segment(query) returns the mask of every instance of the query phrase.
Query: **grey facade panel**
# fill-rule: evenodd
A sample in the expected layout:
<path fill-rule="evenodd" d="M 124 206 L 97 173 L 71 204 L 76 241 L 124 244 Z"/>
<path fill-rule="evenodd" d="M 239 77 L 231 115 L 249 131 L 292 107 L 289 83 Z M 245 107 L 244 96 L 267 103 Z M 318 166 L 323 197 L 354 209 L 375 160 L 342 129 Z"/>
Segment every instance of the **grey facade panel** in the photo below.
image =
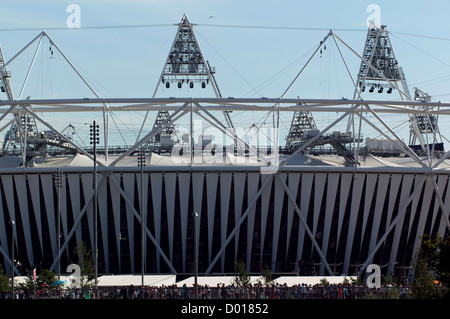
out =
<path fill-rule="evenodd" d="M 327 274 L 327 269 L 334 269 L 336 273 L 354 274 L 357 269 L 355 265 L 365 263 L 389 264 L 388 271 L 393 272 L 403 266 L 411 266 L 421 235 L 432 232 L 446 234 L 448 217 L 443 214 L 437 196 L 441 197 L 447 208 L 450 204 L 449 175 L 435 176 L 439 191 L 435 191 L 431 179 L 421 184 L 424 175 L 409 173 L 339 172 L 322 170 L 318 172 L 284 171 L 277 176 L 242 171 L 186 172 L 154 172 L 149 169 L 144 172 L 144 191 L 146 239 L 145 271 L 149 273 L 193 272 L 193 210 L 198 213 L 199 272 L 233 272 L 235 260 L 243 260 L 251 271 L 260 271 L 265 264 L 274 272 L 297 271 L 303 274 Z M 37 267 L 55 270 L 57 251 L 56 243 L 57 219 L 56 193 L 50 173 L 20 175 L 2 175 L 0 186 L 1 191 L 0 216 L 2 265 L 8 272 L 11 234 L 10 219 L 16 218 L 16 260 L 20 261 L 23 274 L 26 268 Z M 99 217 L 99 273 L 132 273 L 141 271 L 141 231 L 140 224 L 141 202 L 141 172 L 128 172 L 100 173 L 98 193 Z M 64 172 L 64 185 L 61 189 L 62 250 L 61 257 L 62 269 L 75 260 L 74 249 L 81 240 L 92 250 L 93 244 L 92 173 L 84 172 Z M 300 214 L 307 224 L 302 223 Z"/>

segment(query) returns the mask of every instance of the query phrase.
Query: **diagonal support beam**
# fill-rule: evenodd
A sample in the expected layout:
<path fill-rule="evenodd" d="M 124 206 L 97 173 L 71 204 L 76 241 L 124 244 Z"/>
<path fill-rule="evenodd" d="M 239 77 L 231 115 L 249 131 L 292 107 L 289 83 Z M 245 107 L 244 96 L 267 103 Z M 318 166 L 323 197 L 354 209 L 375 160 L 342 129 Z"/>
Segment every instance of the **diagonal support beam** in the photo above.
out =
<path fill-rule="evenodd" d="M 162 131 L 169 122 L 174 122 L 179 118 L 183 116 L 188 112 L 186 108 L 190 103 L 191 102 L 186 102 L 186 103 L 169 116 L 162 124 L 160 127 L 154 129 L 138 141 L 126 152 L 113 161 L 109 166 L 114 166 L 122 159 L 129 155 L 143 145 L 146 141 Z M 183 112 L 179 115 L 176 115 L 181 112 Z"/>
<path fill-rule="evenodd" d="M 442 199 L 443 192 L 444 191 L 440 192 L 437 184 L 435 180 L 432 177 L 431 181 L 432 179 L 433 186 L 435 190 L 437 199 L 438 199 L 438 202 L 442 211 L 442 217 L 445 221 L 447 225 L 447 228 L 450 232 L 450 227 L 449 212 L 448 207 L 446 207 Z"/>
<path fill-rule="evenodd" d="M 304 144 L 292 154 L 285 159 L 281 161 L 280 160 L 279 166 L 283 165 L 294 156 L 305 149 L 314 142 L 318 139 L 325 133 L 350 114 L 361 105 L 357 104 L 353 106 L 341 116 L 323 130 L 318 134 Z"/>
<path fill-rule="evenodd" d="M 269 184 L 269 182 L 272 183 L 273 179 L 274 178 L 266 178 L 265 182 L 262 184 L 259 190 L 254 197 L 252 201 L 248 206 L 246 210 L 238 222 L 235 226 L 233 230 L 229 235 L 225 242 L 220 249 L 213 260 L 212 261 L 209 266 L 205 273 L 209 274 L 214 266 L 222 255 L 224 251 L 228 245 L 234 237 L 236 233 L 239 229 L 241 225 L 247 217 L 259 198 L 264 190 Z"/>
<path fill-rule="evenodd" d="M 93 189 L 88 198 L 85 204 L 78 217 L 75 221 L 69 233 L 65 239 L 65 241 L 63 245 L 60 249 L 60 251 L 49 270 L 52 271 L 56 267 L 58 260 L 62 255 L 64 251 L 67 247 L 69 243 L 69 242 L 76 230 L 87 211 L 87 209 L 93 200 L 94 198 L 95 190 Z M 106 181 L 106 177 L 105 179 L 103 174 L 98 180 L 97 183 L 97 188 L 104 182 Z"/>
<path fill-rule="evenodd" d="M 276 175 L 283 187 L 290 201 L 294 208 L 302 223 L 305 228 L 305 229 L 321 259 L 329 274 L 333 276 L 333 272 L 330 267 L 317 242 L 314 237 L 314 236 L 306 222 L 306 221 L 297 204 L 294 198 L 285 182 L 281 179 L 279 175 Z"/>
<path fill-rule="evenodd" d="M 0 252 L 3 256 L 4 257 L 6 262 L 8 265 L 9 266 L 11 266 L 12 263 L 10 258 L 1 246 L 0 247 Z M 18 270 L 14 264 L 14 272 L 18 275 L 20 276 L 21 275 L 19 271 Z M 8 267 L 8 269 L 12 269 L 9 267 Z"/>
<path fill-rule="evenodd" d="M 58 51 L 63 57 L 70 66 L 93 94 L 98 98 L 101 98 L 96 91 L 92 87 L 68 58 L 54 41 L 50 37 L 44 30 L 43 35 L 47 37 L 50 42 Z M 104 133 L 105 155 L 105 161 L 108 161 L 108 154 L 109 126 L 108 107 L 107 103 L 103 103 L 103 115 Z"/>
<path fill-rule="evenodd" d="M 136 210 L 128 197 L 122 188 L 114 175 L 110 175 L 110 179 L 117 188 L 129 207 L 130 207 L 136 219 L 139 223 L 143 223 L 140 215 Z M 162 257 L 173 273 L 177 273 L 172 264 L 164 252 L 161 248 L 152 234 L 149 230 L 147 226 L 148 225 L 144 225 L 144 229 L 147 235 L 150 239 Z"/>
<path fill-rule="evenodd" d="M 395 132 L 380 118 L 377 113 L 373 111 L 371 107 L 368 104 L 364 106 L 375 116 L 375 117 L 396 139 L 400 144 L 401 148 L 410 156 L 423 167 L 428 167 L 425 162 L 420 159 L 410 148 L 409 146 L 405 144 Z M 395 142 L 390 138 L 383 132 L 378 128 L 370 123 L 370 121 L 369 121 L 363 117 L 361 113 L 357 114 L 362 117 L 364 120 L 370 124 L 378 131 L 393 142 Z"/>
<path fill-rule="evenodd" d="M 51 125 L 40 117 L 34 112 L 29 108 L 24 105 L 20 106 L 28 113 L 37 119 L 51 130 L 62 139 L 74 147 L 81 153 L 86 156 L 94 162 L 94 158 L 79 146 L 65 136 L 56 129 Z M 104 166 L 102 162 L 97 161 L 98 165 Z"/>
<path fill-rule="evenodd" d="M 369 264 L 372 260 L 375 254 L 380 247 L 386 239 L 389 234 L 394 228 L 400 220 L 401 217 L 405 214 L 410 203 L 415 197 L 417 192 L 421 190 L 423 185 L 428 178 L 432 178 L 431 175 L 424 175 L 423 177 L 415 187 L 413 192 L 400 210 L 399 210 L 397 215 L 386 230 L 382 237 L 379 240 L 373 251 L 369 252 L 369 254 L 366 260 L 363 264 L 358 273 L 358 277 L 362 272 Z"/>
<path fill-rule="evenodd" d="M 234 139 L 242 146 L 247 147 L 249 151 L 250 151 L 254 154 L 260 159 L 265 162 L 268 163 L 269 161 L 260 155 L 259 152 L 249 145 L 244 141 L 240 138 L 235 135 L 231 134 L 230 129 L 231 128 L 225 128 L 218 125 L 199 112 L 195 112 L 195 113 L 212 125 L 217 128 L 221 131 L 226 135 Z"/>

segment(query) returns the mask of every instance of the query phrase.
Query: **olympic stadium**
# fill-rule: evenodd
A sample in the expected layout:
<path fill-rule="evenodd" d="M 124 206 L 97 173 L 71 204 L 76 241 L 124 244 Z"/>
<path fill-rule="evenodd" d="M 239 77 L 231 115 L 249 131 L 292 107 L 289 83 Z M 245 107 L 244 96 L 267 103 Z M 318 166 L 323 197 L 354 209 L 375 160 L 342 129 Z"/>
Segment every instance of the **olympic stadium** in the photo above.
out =
<path fill-rule="evenodd" d="M 260 272 L 265 265 L 274 273 L 293 273 L 303 275 L 352 275 L 361 273 L 372 263 L 381 265 L 384 273 L 413 277 L 415 256 L 423 234 L 444 236 L 449 233 L 450 181 L 449 153 L 444 147 L 446 139 L 438 124 L 448 116 L 450 102 L 436 101 L 420 88 L 409 88 L 402 68 L 395 54 L 388 27 L 370 24 L 362 50 L 352 48 L 333 30 L 319 41 L 282 96 L 255 98 L 224 97 L 220 91 L 215 69 L 203 54 L 192 23 L 183 15 L 152 97 L 115 98 L 100 96 L 47 32 L 41 32 L 15 55 L 7 59 L 0 50 L 0 124 L 3 137 L 0 165 L 0 262 L 9 274 L 13 261 L 17 276 L 34 267 L 63 272 L 76 258 L 76 249 L 82 241 L 93 253 L 99 274 L 189 274 L 196 270 L 204 275 L 234 273 L 236 261 L 243 261 L 250 272 Z M 34 99 L 12 91 L 14 61 L 26 51 L 34 51 L 24 83 L 33 69 L 38 52 L 43 51 L 51 58 L 56 55 L 78 76 L 95 97 Z M 313 63 L 333 50 L 338 57 L 344 49 L 358 60 L 359 70 L 349 70 L 353 97 L 335 99 L 286 96 Z M 136 140 L 127 146 L 112 142 L 110 132 L 114 119 L 112 113 L 141 113 Z M 101 114 L 84 137 L 68 120 L 64 129 L 59 129 L 45 116 L 56 114 L 71 115 L 92 113 Z M 395 127 L 385 120 L 386 115 L 401 117 L 406 124 L 409 139 L 406 143 Z M 173 97 L 167 90 L 202 89 L 211 96 Z M 251 113 L 257 119 L 249 126 L 239 125 L 239 118 Z M 286 132 L 281 129 L 280 121 L 290 120 Z M 362 132 L 363 127 L 374 135 Z"/>

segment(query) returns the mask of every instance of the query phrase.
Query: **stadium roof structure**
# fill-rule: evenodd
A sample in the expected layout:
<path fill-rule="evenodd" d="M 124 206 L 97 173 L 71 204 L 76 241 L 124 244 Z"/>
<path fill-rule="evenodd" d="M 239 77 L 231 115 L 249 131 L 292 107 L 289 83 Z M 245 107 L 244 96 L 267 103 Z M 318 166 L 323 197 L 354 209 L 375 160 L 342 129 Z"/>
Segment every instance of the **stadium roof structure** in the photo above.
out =
<path fill-rule="evenodd" d="M 72 201 L 74 225 L 65 229 L 65 239 L 60 256 L 67 247 L 71 236 L 81 237 L 81 230 L 76 229 L 87 214 L 89 238 L 94 242 L 92 219 L 92 200 L 97 197 L 97 188 L 105 195 L 99 203 L 101 219 L 111 210 L 114 218 L 114 246 L 121 260 L 121 238 L 120 209 L 124 206 L 129 242 L 130 270 L 134 271 L 134 221 L 145 224 L 135 203 L 135 196 L 144 202 L 152 196 L 154 230 L 146 224 L 142 229 L 155 247 L 156 272 L 160 272 L 162 258 L 172 273 L 176 273 L 173 259 L 175 210 L 181 210 L 181 258 L 179 269 L 186 269 L 188 230 L 187 209 L 200 210 L 205 204 L 209 221 L 205 224 L 205 274 L 210 273 L 221 258 L 223 271 L 225 251 L 234 237 L 237 258 L 239 228 L 248 218 L 245 246 L 246 265 L 251 265 L 254 236 L 258 232 L 261 261 L 268 246 L 264 241 L 269 208 L 274 210 L 273 217 L 274 224 L 271 260 L 273 269 L 278 257 L 278 244 L 282 237 L 286 245 L 286 259 L 290 240 L 281 236 L 280 227 L 284 195 L 288 201 L 287 234 L 291 235 L 293 215 L 299 219 L 297 242 L 302 243 L 306 232 L 312 248 L 322 262 L 321 271 L 334 274 L 327 259 L 327 250 L 344 250 L 343 273 L 348 273 L 354 244 L 363 237 L 372 220 L 368 220 L 369 212 L 375 211 L 373 232 L 369 235 L 370 248 L 357 247 L 367 255 L 360 271 L 368 265 L 392 232 L 396 238 L 389 261 L 394 263 L 402 234 L 410 235 L 414 219 L 409 207 L 419 210 L 419 198 L 423 198 L 417 229 L 419 236 L 427 224 L 428 212 L 431 226 L 444 233 L 450 229 L 448 202 L 450 198 L 448 183 L 450 151 L 444 150 L 438 124 L 450 114 L 450 102 L 433 101 L 419 89 L 413 97 L 408 92 L 404 76 L 394 54 L 387 29 L 383 26 L 369 25 L 364 54 L 360 55 L 331 30 L 318 44 L 310 58 L 280 97 L 244 98 L 224 97 L 220 94 L 213 70 L 204 57 L 194 33 L 193 25 L 184 15 L 157 85 L 213 86 L 214 97 L 156 97 L 157 88 L 153 97 L 110 98 L 100 96 L 47 33 L 43 31 L 8 61 L 0 56 L 0 84 L 7 97 L 0 101 L 0 133 L 8 128 L 3 145 L 3 156 L 0 160 L 1 181 L 8 213 L 14 218 L 17 197 L 22 218 L 26 221 L 23 225 L 27 258 L 34 264 L 28 205 L 33 205 L 36 217 L 41 208 L 40 200 L 53 209 L 54 192 L 40 188 L 39 183 L 51 183 L 53 173 L 64 171 L 70 186 L 64 195 Z M 95 97 L 91 98 L 23 99 L 21 91 L 17 97 L 12 92 L 8 67 L 25 51 L 37 43 L 36 53 L 43 38 L 49 41 L 51 54 L 58 52 Z M 348 50 L 361 62 L 357 80 L 351 78 L 355 94 L 350 98 L 287 98 L 287 94 L 315 58 L 325 49 L 327 44 Z M 46 119 L 44 114 L 65 113 L 81 114 L 95 111 L 101 113 L 103 147 L 100 151 L 77 142 Z M 109 114 L 113 112 L 138 112 L 144 115 L 136 141 L 128 147 L 110 146 Z M 269 143 L 255 145 L 246 135 L 255 125 L 238 130 L 230 114 L 237 111 L 262 114 L 263 119 L 272 117 Z M 227 222 L 232 180 L 234 185 L 235 225 L 229 233 L 226 223 L 220 225 L 220 248 L 213 246 L 214 216 L 220 187 L 222 218 Z M 405 115 L 410 121 L 410 143 L 406 143 L 385 120 L 384 115 Z M 401 99 L 364 99 L 362 92 L 373 88 L 400 93 Z M 281 114 L 293 114 L 288 143 L 284 148 L 279 141 Z M 169 251 L 164 251 L 161 237 L 162 209 L 166 210 Z M 338 115 L 324 127 L 318 126 L 310 119 L 324 112 Z M 369 138 L 363 143 L 361 131 L 362 123 L 373 129 L 380 138 Z M 197 129 L 195 119 L 203 121 L 214 129 L 209 135 Z M 1 235 L 1 253 L 10 264 L 6 235 Z M 261 209 L 260 231 L 254 232 L 256 202 Z M 176 123 L 183 118 L 189 123 L 181 136 L 177 132 Z M 328 249 L 328 237 L 337 228 L 338 235 L 333 247 Z M 344 224 L 348 229 L 347 242 L 338 246 Z M 142 180 L 152 184 L 151 192 L 134 194 L 143 189 Z M 56 229 L 51 229 L 52 253 L 56 253 Z M 319 222 L 323 222 L 322 247 L 319 242 L 317 229 Z M 156 114 L 154 124 L 149 128 L 146 122 L 149 113 Z M 104 237 L 104 259 L 108 261 L 109 243 Z M 411 215 L 404 232 L 396 225 L 402 225 L 407 213 Z M 291 259 L 300 260 L 303 253 L 301 245 Z M 336 206 L 338 227 L 330 228 Z M 311 205 L 314 215 L 311 226 L 306 214 Z M 346 132 L 336 131 L 335 127 L 347 121 Z M 100 176 L 97 183 L 92 181 L 92 167 Z M 28 183 L 31 197 L 19 190 Z M 247 207 L 243 210 L 244 186 L 246 186 Z M 362 234 L 355 235 L 356 224 L 362 225 Z M 203 188 L 208 195 L 207 204 L 202 201 Z M 383 221 L 386 225 L 379 227 L 384 211 L 388 216 Z M 321 202 L 325 188 L 327 192 L 326 203 Z M 297 196 L 307 196 L 303 202 L 298 203 Z M 104 219 L 100 226 L 106 228 L 109 221 Z M 51 268 L 55 268 L 59 258 L 54 258 Z M 417 248 L 418 239 L 414 237 L 412 246 Z M 38 233 L 39 241 L 43 247 L 42 233 Z M 45 127 L 45 131 L 37 130 L 37 124 Z M 145 162 L 138 155 L 145 152 Z M 218 172 L 225 179 L 218 182 Z M 382 206 L 388 197 L 387 210 Z M 323 210 L 327 218 L 319 219 Z M 273 192 L 273 205 L 268 203 Z M 49 224 L 54 224 L 54 216 L 49 219 Z M 163 189 L 166 206 L 162 203 Z M 97 137 L 91 137 L 95 146 Z"/>

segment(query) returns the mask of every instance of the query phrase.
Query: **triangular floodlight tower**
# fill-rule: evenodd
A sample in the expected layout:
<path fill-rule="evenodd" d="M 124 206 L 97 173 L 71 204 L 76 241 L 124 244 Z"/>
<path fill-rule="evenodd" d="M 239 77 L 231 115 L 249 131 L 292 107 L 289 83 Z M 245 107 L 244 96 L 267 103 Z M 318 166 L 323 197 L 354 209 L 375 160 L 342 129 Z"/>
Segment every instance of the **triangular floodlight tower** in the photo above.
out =
<path fill-rule="evenodd" d="M 6 65 L 5 67 L 5 62 L 2 49 L 0 44 L 0 70 L 1 68 L 0 75 L 0 88 L 1 92 L 6 93 L 8 100 L 12 100 L 14 99 L 9 79 L 11 76 L 11 72 L 7 70 Z"/>
<path fill-rule="evenodd" d="M 363 53 L 357 80 L 358 87 L 355 89 L 360 91 L 355 93 L 354 98 L 357 94 L 360 96 L 362 92 L 368 91 L 370 93 L 374 92 L 391 94 L 394 89 L 398 91 L 402 100 L 412 100 L 406 81 L 406 78 L 402 69 L 398 64 L 386 26 L 378 26 L 372 21 L 370 21 L 366 40 Z M 418 117 L 408 114 L 414 135 L 418 140 L 423 151 L 425 151 L 425 141 L 419 129 Z M 350 126 L 350 120 L 348 125 Z"/>
<path fill-rule="evenodd" d="M 14 100 L 14 96 L 10 82 L 11 72 L 7 70 L 6 64 L 1 46 L 0 44 L 0 91 L 6 94 L 7 100 Z M 0 123 L 15 107 L 11 104 L 9 111 L 5 112 L 0 118 Z M 5 125 L 3 127 L 0 132 L 4 130 L 8 126 L 16 121 L 17 116 L 15 115 L 13 119 Z M 3 144 L 2 150 L 3 152 L 8 142 L 6 138 Z"/>
<path fill-rule="evenodd" d="M 433 114 L 424 113 L 419 114 L 415 113 L 413 115 L 414 121 L 410 121 L 410 132 L 409 145 L 417 152 L 422 153 L 419 145 L 417 145 L 417 140 L 420 138 L 417 132 L 421 134 L 422 137 L 425 141 L 428 146 L 427 151 L 438 152 L 444 152 L 442 137 L 440 133 L 439 128 L 437 124 L 437 117 Z M 431 101 L 431 96 L 416 87 L 414 93 L 414 100 L 426 103 Z M 426 111 L 431 110 L 431 108 L 425 106 L 421 109 L 425 108 Z M 432 145 L 432 150 L 430 150 L 430 145 Z M 423 155 L 428 155 L 424 153 Z M 429 140 L 432 139 L 432 142 Z"/>
<path fill-rule="evenodd" d="M 78 152 L 85 155 L 93 161 L 93 157 L 69 138 L 63 134 L 32 111 L 31 105 L 23 106 L 11 105 L 10 109 L 0 117 L 0 121 L 4 119 L 6 115 L 16 109 L 13 120 L 6 125 L 2 127 L 2 131 L 7 125 L 11 124 L 10 137 L 14 137 L 21 145 L 22 165 L 28 165 L 33 158 L 32 154 L 40 153 L 36 146 L 42 146 L 43 143 L 52 146 L 56 146 L 68 150 L 72 153 Z M 18 98 L 20 99 L 22 93 L 33 65 L 43 37 L 47 38 L 51 46 L 50 49 L 53 56 L 53 48 L 60 54 L 85 84 L 92 93 L 98 98 L 100 97 L 62 51 L 44 30 L 42 31 L 6 63 L 1 52 L 0 72 L 1 76 L 1 90 L 5 92 L 9 100 L 14 100 L 12 91 L 9 80 L 11 73 L 7 70 L 7 66 L 39 39 L 39 42 L 35 52 L 21 91 Z M 108 149 L 108 118 L 107 105 L 103 103 L 104 131 L 105 149 Z M 42 136 L 37 129 L 37 121 L 39 121 L 52 131 L 51 136 Z M 7 146 L 5 142 L 8 143 L 8 134 L 6 138 L 3 147 Z M 31 147 L 31 153 L 27 157 L 27 150 Z M 105 160 L 108 160 L 108 152 L 105 152 Z"/>
<path fill-rule="evenodd" d="M 187 16 L 183 15 L 181 22 L 179 23 L 177 32 L 153 95 L 155 97 L 161 85 L 169 88 L 175 85 L 179 88 L 186 84 L 192 88 L 198 85 L 205 89 L 210 84 L 217 98 L 222 97 L 214 75 L 215 69 L 210 66 L 209 62 L 205 59 L 194 32 L 193 25 L 189 20 Z M 151 139 L 148 143 L 160 143 L 161 135 L 170 135 L 174 130 L 174 125 L 172 121 L 169 121 L 161 132 Z M 169 111 L 159 111 L 155 120 L 153 127 L 154 130 L 160 128 L 169 117 Z M 233 126 L 229 115 L 229 111 L 223 111 L 228 128 Z M 148 115 L 147 112 L 138 135 L 137 140 L 138 142 Z"/>
<path fill-rule="evenodd" d="M 292 142 L 297 141 L 301 139 L 311 131 L 318 130 L 313 116 L 311 112 L 307 111 L 295 111 L 291 123 L 289 132 L 286 138 L 286 147 L 290 146 Z"/>
<path fill-rule="evenodd" d="M 404 91 L 408 92 L 404 76 L 399 66 L 392 47 L 388 32 L 384 26 L 378 27 L 372 22 L 369 27 L 365 44 L 363 55 L 364 60 L 362 60 L 358 75 L 358 83 L 362 92 L 367 88 L 371 93 L 376 89 L 381 93 L 386 88 L 391 94 L 390 88 L 394 89 L 390 83 L 385 83 L 387 78 L 390 81 L 395 83 L 400 82 L 403 86 Z M 368 65 L 371 65 L 376 68 L 377 72 Z M 384 76 L 380 76 L 379 72 L 383 75 Z M 408 95 L 404 98 L 408 99 Z"/>

